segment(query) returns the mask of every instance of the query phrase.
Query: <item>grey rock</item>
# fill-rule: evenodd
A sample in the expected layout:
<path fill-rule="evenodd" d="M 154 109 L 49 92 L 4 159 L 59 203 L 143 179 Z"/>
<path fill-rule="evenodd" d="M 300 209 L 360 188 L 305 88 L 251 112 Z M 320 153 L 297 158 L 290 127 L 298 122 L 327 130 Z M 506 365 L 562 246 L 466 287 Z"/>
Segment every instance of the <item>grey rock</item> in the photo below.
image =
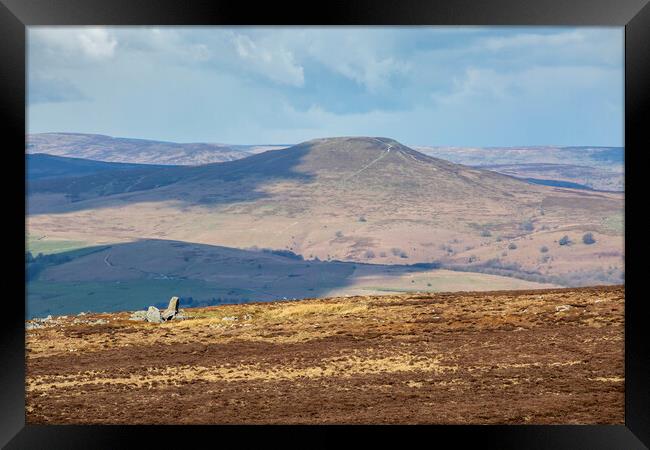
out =
<path fill-rule="evenodd" d="M 40 318 L 36 317 L 31 320 L 32 323 L 38 323 L 42 324 L 47 323 L 53 320 L 53 317 L 50 315 L 46 316 L 48 317 Z"/>
<path fill-rule="evenodd" d="M 160 323 L 163 321 L 160 310 L 154 306 L 150 306 L 147 311 L 146 314 L 146 320 L 149 322 L 156 323 Z"/>
<path fill-rule="evenodd" d="M 170 299 L 170 300 L 169 304 L 166 310 L 164 310 L 161 314 L 162 319 L 165 321 L 173 319 L 178 313 L 179 302 L 179 298 L 175 296 Z"/>

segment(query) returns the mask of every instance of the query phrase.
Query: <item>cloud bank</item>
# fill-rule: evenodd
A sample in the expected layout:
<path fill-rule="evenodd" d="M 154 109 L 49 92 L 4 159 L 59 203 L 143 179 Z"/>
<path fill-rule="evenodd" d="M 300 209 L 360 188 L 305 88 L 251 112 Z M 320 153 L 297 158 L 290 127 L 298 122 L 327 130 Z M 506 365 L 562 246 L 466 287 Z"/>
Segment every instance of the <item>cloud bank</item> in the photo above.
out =
<path fill-rule="evenodd" d="M 321 136 L 350 135 L 386 135 L 413 145 L 623 145 L 623 28 L 449 27 L 30 27 L 28 31 L 28 111 L 30 132 L 70 131 L 171 140 L 240 143 L 292 143 Z"/>

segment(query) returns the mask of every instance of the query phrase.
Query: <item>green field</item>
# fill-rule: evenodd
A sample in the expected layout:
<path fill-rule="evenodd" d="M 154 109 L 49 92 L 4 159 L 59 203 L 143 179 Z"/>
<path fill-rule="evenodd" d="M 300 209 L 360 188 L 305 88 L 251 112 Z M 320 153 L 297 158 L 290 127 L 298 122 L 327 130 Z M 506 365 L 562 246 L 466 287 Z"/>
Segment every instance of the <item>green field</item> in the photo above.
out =
<path fill-rule="evenodd" d="M 65 252 L 82 248 L 89 246 L 87 242 L 70 240 L 48 240 L 40 236 L 28 236 L 26 243 L 26 251 L 30 251 L 35 256 L 41 253 L 45 255 Z"/>
<path fill-rule="evenodd" d="M 603 220 L 603 226 L 608 230 L 613 232 L 622 234 L 624 231 L 624 216 L 621 212 L 621 214 L 616 214 L 608 217 Z"/>

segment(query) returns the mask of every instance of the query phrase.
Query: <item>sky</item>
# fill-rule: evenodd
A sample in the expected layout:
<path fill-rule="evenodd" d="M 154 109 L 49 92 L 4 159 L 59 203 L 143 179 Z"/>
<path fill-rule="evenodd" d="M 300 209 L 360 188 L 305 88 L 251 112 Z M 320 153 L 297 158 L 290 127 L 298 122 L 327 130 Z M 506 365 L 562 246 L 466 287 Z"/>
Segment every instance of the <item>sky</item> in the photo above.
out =
<path fill-rule="evenodd" d="M 236 144 L 291 144 L 315 138 L 337 136 L 379 136 L 392 138 L 408 145 L 454 146 L 522 146 L 527 145 L 624 146 L 624 28 L 541 27 L 35 27 L 28 27 L 27 132 L 75 132 L 179 142 L 206 142 Z"/>

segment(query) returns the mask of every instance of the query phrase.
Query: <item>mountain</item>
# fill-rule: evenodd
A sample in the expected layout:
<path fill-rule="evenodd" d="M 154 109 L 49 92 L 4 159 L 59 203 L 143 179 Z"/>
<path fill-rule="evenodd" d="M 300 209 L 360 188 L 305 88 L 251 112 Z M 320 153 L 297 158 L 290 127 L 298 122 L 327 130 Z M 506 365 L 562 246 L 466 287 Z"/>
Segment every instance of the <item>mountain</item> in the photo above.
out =
<path fill-rule="evenodd" d="M 162 165 L 152 165 L 121 163 L 115 163 L 91 160 L 78 158 L 63 157 L 37 153 L 36 154 L 26 154 L 26 175 L 28 181 L 57 178 L 70 177 L 78 177 L 105 172 L 121 171 L 135 169 L 158 169 L 166 167 Z"/>
<path fill-rule="evenodd" d="M 273 148 L 283 148 L 279 146 L 228 145 L 224 144 L 196 143 L 178 143 L 140 139 L 121 138 L 95 134 L 67 133 L 43 133 L 28 135 L 26 153 L 42 153 L 59 156 L 82 158 L 100 161 L 133 163 L 175 165 L 195 165 L 235 160 L 246 156 Z"/>
<path fill-rule="evenodd" d="M 463 166 L 422 154 L 389 138 L 346 137 L 311 140 L 285 149 L 269 151 L 234 161 L 191 167 L 152 168 L 100 173 L 90 176 L 29 183 L 29 235 L 97 244 L 112 244 L 143 239 L 173 240 L 242 249 L 253 247 L 292 251 L 309 261 L 313 259 L 395 265 L 437 262 L 448 268 L 511 276 L 562 285 L 620 283 L 623 275 L 623 195 L 537 185 L 494 172 Z M 591 232 L 596 243 L 584 244 L 581 237 Z M 558 244 L 566 234 L 569 245 Z M 375 275 L 365 274 L 368 282 Z"/>
<path fill-rule="evenodd" d="M 508 202 L 512 197 L 511 190 L 532 189 L 514 178 L 487 171 L 474 169 L 427 156 L 388 138 L 331 138 L 308 141 L 286 149 L 269 151 L 234 161 L 189 167 L 185 166 L 166 167 L 143 165 L 137 170 L 121 173 L 118 178 L 108 172 L 86 177 L 39 181 L 32 184 L 32 192 L 64 193 L 77 201 L 131 192 L 148 191 L 172 185 L 164 194 L 173 196 L 177 190 L 183 188 L 186 202 L 207 203 L 229 203 L 252 196 L 265 197 L 255 189 L 259 185 L 283 181 L 295 181 L 310 201 L 314 195 L 329 192 L 335 203 L 350 196 L 356 197 L 355 204 L 349 210 L 357 214 L 381 208 L 391 211 L 409 198 L 433 197 L 432 201 L 469 201 L 468 197 L 479 197 L 484 201 L 490 199 Z M 362 203 L 358 197 L 366 191 L 375 197 Z M 377 195 L 389 201 L 377 204 Z M 298 199 L 295 190 L 293 204 Z M 232 185 L 242 185 L 233 190 Z M 164 191 L 154 191 L 155 196 Z"/>

